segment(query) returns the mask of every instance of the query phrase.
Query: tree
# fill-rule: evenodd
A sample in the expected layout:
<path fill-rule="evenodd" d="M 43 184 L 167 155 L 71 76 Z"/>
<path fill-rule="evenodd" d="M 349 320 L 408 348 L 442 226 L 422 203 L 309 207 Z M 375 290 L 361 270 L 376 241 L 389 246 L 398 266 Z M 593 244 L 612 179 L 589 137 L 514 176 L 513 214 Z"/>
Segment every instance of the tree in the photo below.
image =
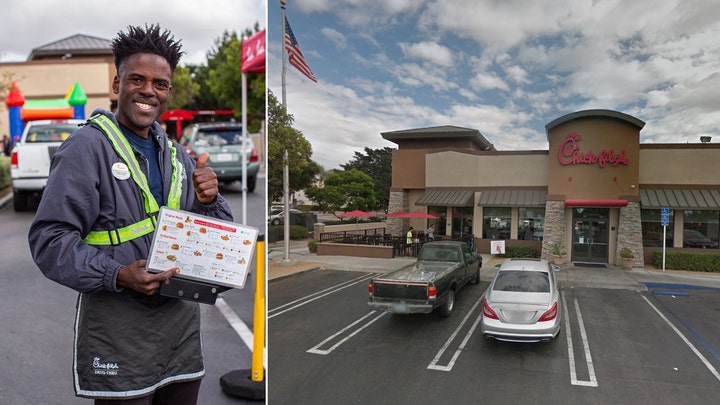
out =
<path fill-rule="evenodd" d="M 304 138 L 303 133 L 291 127 L 294 120 L 292 115 L 288 114 L 284 106 L 278 102 L 272 91 L 268 91 L 268 164 L 267 168 L 268 186 L 268 202 L 282 200 L 284 188 L 283 171 L 284 165 L 283 156 L 286 149 L 288 151 L 289 181 L 290 192 L 306 189 L 314 183 L 318 175 L 323 171 L 322 167 L 311 159 L 312 151 L 312 145 Z"/>
<path fill-rule="evenodd" d="M 389 203 L 391 182 L 392 178 L 392 153 L 394 149 L 390 147 L 378 149 L 372 149 L 365 147 L 365 154 L 356 151 L 352 160 L 345 164 L 340 165 L 345 170 L 356 169 L 368 175 L 374 180 L 374 184 L 378 206 L 373 208 L 382 208 L 387 210 Z"/>
<path fill-rule="evenodd" d="M 319 205 L 321 211 L 332 212 L 343 210 L 349 211 L 354 210 L 371 210 L 376 207 L 375 185 L 373 179 L 368 175 L 356 169 L 341 171 L 330 173 L 326 175 L 323 187 L 313 186 L 306 190 L 306 195 L 317 204 Z"/>
<path fill-rule="evenodd" d="M 235 32 L 229 32 L 225 31 L 220 39 L 216 39 L 216 46 L 208 54 L 208 67 L 206 79 L 206 87 L 200 91 L 210 92 L 215 98 L 215 106 L 204 106 L 204 108 L 223 109 L 232 108 L 235 112 L 234 117 L 239 120 L 242 115 L 242 73 L 240 69 L 241 65 L 241 40 Z M 259 131 L 261 123 L 265 118 L 265 74 L 248 74 L 247 79 L 247 109 L 248 131 L 253 132 Z M 255 23 L 254 31 L 248 29 L 242 34 L 242 39 L 248 38 L 259 31 L 259 24 Z M 202 99 L 209 100 L 206 92 Z M 206 72 L 197 72 L 202 74 Z"/>
<path fill-rule="evenodd" d="M 200 85 L 196 82 L 193 81 L 190 68 L 183 66 L 177 66 L 173 74 L 172 89 L 168 102 L 168 109 L 178 109 L 183 108 L 191 102 L 200 93 Z"/>

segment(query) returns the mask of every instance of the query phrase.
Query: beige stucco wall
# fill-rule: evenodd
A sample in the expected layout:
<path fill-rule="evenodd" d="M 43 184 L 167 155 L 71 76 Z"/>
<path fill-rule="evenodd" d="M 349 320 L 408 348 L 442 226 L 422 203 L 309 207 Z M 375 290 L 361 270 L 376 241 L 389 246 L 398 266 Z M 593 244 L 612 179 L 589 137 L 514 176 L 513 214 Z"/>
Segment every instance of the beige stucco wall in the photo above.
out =
<path fill-rule="evenodd" d="M 0 77 L 4 77 L 4 74 L 9 73 L 26 100 L 33 99 L 50 99 L 63 98 L 76 82 L 79 82 L 88 99 L 85 109 L 86 117 L 97 107 L 110 108 L 111 102 L 115 97 L 111 90 L 111 81 L 115 73 L 114 65 L 111 60 L 106 60 L 102 58 L 94 58 L 89 60 L 75 60 L 45 61 L 22 63 L 0 63 Z M 4 95 L 0 100 L 0 133 L 9 133 L 9 118 Z"/>
<path fill-rule="evenodd" d="M 512 187 L 547 186 L 548 178 L 548 159 L 547 152 L 531 152 L 523 153 L 511 152 L 507 153 L 499 152 L 464 153 L 456 151 L 444 151 L 446 152 L 429 153 L 426 157 L 426 187 L 430 188 L 455 187 L 465 187 L 469 188 L 478 187 Z"/>
<path fill-rule="evenodd" d="M 717 174 L 720 173 L 720 144 L 668 144 L 661 147 L 646 145 L 640 145 L 640 174 L 639 178 L 640 184 L 657 186 L 662 185 L 677 185 L 690 184 L 694 186 L 701 185 L 709 185 L 716 186 L 720 183 L 720 179 Z"/>
<path fill-rule="evenodd" d="M 570 120 L 551 129 L 548 134 L 549 142 L 549 162 L 548 195 L 560 196 L 564 199 L 596 199 L 603 200 L 626 199 L 636 199 L 638 194 L 639 152 L 639 128 L 624 121 L 612 118 L 592 116 Z M 629 164 L 607 165 L 603 167 L 598 163 L 590 164 L 576 164 L 564 165 L 560 163 L 558 152 L 571 133 L 576 133 L 580 138 L 576 143 L 580 153 L 597 155 L 605 151 L 611 151 L 618 155 L 623 153 Z"/>

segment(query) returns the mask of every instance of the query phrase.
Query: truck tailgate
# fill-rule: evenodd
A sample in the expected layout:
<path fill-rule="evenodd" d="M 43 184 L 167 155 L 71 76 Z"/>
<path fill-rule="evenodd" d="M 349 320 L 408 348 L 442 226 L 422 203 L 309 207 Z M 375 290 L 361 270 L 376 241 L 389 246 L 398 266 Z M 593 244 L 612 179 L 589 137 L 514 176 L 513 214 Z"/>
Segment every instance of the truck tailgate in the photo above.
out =
<path fill-rule="evenodd" d="M 18 147 L 18 166 L 17 170 L 12 177 L 48 177 L 49 173 L 51 159 L 60 145 L 60 143 L 51 143 L 25 144 Z"/>
<path fill-rule="evenodd" d="M 379 277 L 374 280 L 374 286 L 373 295 L 377 298 L 402 299 L 405 300 L 427 300 L 428 296 L 427 288 L 429 284 L 433 284 L 439 274 L 447 270 L 448 263 L 437 262 L 427 263 L 419 262 L 407 268 Z"/>

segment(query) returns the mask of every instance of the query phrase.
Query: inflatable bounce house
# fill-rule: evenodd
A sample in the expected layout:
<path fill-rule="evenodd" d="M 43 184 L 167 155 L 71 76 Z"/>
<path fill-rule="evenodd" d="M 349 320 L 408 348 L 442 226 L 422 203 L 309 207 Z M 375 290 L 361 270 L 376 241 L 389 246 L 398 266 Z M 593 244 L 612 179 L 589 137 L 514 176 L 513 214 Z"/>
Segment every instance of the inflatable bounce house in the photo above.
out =
<path fill-rule="evenodd" d="M 20 139 L 26 122 L 34 120 L 53 119 L 85 119 L 85 105 L 87 102 L 87 97 L 78 81 L 69 90 L 63 99 L 48 99 L 26 100 L 14 82 L 13 82 L 6 98 L 5 102 L 8 109 L 10 137 L 16 141 Z"/>

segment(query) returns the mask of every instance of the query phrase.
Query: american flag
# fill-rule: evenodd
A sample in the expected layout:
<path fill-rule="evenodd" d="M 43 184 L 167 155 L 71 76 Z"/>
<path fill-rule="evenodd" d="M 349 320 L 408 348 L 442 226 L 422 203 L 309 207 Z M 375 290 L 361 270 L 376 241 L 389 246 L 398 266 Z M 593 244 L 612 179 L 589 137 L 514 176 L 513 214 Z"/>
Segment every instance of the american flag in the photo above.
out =
<path fill-rule="evenodd" d="M 289 63 L 314 82 L 318 81 L 307 64 L 301 51 L 300 50 L 299 45 L 291 29 L 287 18 L 285 18 L 285 47 L 287 51 L 289 59 Z"/>

